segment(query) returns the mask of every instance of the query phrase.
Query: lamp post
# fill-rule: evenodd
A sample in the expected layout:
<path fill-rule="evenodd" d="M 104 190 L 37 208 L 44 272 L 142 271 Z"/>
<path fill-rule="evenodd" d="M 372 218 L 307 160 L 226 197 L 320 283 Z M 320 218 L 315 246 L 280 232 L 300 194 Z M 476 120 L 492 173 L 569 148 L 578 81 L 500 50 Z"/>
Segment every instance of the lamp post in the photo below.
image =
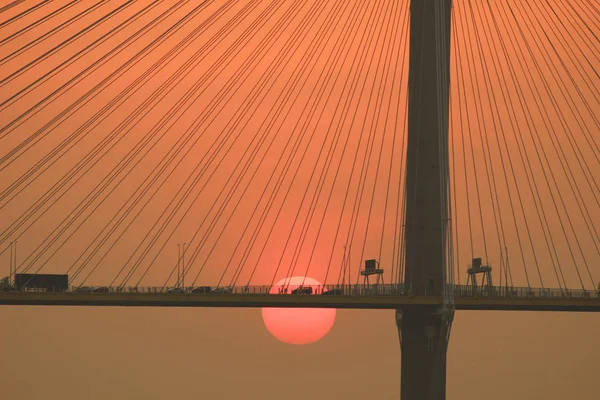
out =
<path fill-rule="evenodd" d="M 185 288 L 185 282 L 184 284 L 185 276 L 185 250 L 186 242 L 183 243 L 182 262 L 182 271 L 181 275 L 182 287 Z"/>
<path fill-rule="evenodd" d="M 181 253 L 181 246 L 182 245 L 178 244 L 178 250 L 177 269 L 177 278 L 176 287 L 179 287 L 180 279 L 180 271 Z"/>

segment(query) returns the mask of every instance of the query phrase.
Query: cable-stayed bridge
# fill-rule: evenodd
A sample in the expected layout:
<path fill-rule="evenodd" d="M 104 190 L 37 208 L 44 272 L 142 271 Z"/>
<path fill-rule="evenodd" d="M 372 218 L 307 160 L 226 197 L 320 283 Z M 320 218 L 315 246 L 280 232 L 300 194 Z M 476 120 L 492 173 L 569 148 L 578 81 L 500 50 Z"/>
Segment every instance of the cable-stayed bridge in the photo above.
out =
<path fill-rule="evenodd" d="M 10 291 L 0 294 L 0 304 L 343 307 L 396 309 L 405 366 L 421 360 L 419 368 L 403 368 L 402 398 L 445 397 L 445 356 L 454 309 L 497 309 L 598 311 L 600 180 L 599 8 L 593 1 L 495 2 L 428 0 L 409 5 L 410 1 L 302 2 L 270 1 L 138 2 L 114 1 L 10 3 L 1 8 L 0 106 L 1 244 Z M 31 282 L 11 286 L 17 275 L 68 274 L 68 292 L 39 291 Z M 277 280 L 292 276 L 311 276 L 323 282 L 310 297 L 284 283 L 284 292 L 271 294 Z"/>
<path fill-rule="evenodd" d="M 346 287 L 340 286 L 322 287 L 323 293 L 336 292 L 336 295 L 307 296 L 288 294 L 272 294 L 269 286 L 229 288 L 228 293 L 211 293 L 199 294 L 180 292 L 163 292 L 160 287 L 129 288 L 124 290 L 110 289 L 106 292 L 15 292 L 3 294 L 0 298 L 0 304 L 9 305 L 96 306 L 159 307 L 264 307 L 370 309 L 396 309 L 409 306 L 442 306 L 443 300 L 442 295 L 407 295 L 395 285 L 382 285 L 375 287 L 366 287 L 361 284 Z M 553 311 L 600 312 L 600 296 L 591 297 L 583 291 L 572 292 L 568 297 L 560 291 L 542 290 L 532 290 L 528 288 L 511 288 L 511 294 L 504 293 L 504 288 L 499 288 L 498 292 L 487 295 L 473 294 L 472 287 L 460 286 L 454 288 L 455 310 Z"/>

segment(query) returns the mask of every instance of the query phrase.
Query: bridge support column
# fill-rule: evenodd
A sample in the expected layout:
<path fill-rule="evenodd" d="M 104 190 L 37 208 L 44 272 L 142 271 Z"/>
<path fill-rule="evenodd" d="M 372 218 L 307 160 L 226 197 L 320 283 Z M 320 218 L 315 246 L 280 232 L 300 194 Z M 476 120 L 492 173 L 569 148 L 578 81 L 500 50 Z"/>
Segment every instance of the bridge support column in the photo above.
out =
<path fill-rule="evenodd" d="M 446 379 L 446 358 L 452 317 L 451 313 L 439 313 L 437 309 L 408 308 L 396 311 L 396 318 L 401 344 L 401 400 L 415 400 L 419 399 L 440 400 L 445 399 Z"/>
<path fill-rule="evenodd" d="M 448 189 L 448 120 L 451 0 L 410 0 L 410 35 L 408 132 L 406 172 L 405 257 L 405 271 L 404 282 L 408 291 L 416 295 L 442 295 L 446 283 L 447 227 L 449 198 Z M 409 307 L 397 311 L 397 322 L 401 345 L 401 400 L 445 400 L 446 355 L 453 312 L 452 308 L 441 313 L 437 308 Z"/>

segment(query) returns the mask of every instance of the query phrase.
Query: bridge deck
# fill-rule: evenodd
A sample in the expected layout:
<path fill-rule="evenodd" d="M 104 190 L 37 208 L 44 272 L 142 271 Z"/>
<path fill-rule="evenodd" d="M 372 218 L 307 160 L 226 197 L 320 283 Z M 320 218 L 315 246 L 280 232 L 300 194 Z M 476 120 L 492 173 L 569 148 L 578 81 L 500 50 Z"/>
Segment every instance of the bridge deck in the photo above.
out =
<path fill-rule="evenodd" d="M 8 292 L 0 294 L 0 305 L 59 306 L 114 306 L 137 307 L 222 307 L 245 308 L 268 307 L 307 308 L 372 309 L 394 309 L 413 306 L 423 306 L 442 305 L 442 296 L 409 296 L 405 295 L 389 296 L 348 295 L 328 296 L 306 295 L 252 294 L 221 294 L 159 293 L 88 293 L 68 292 L 62 293 L 40 292 Z M 544 298 L 540 297 L 522 298 L 509 298 L 485 296 L 465 296 L 455 298 L 456 310 L 490 310 L 600 312 L 600 299 L 596 296 L 588 298 Z"/>

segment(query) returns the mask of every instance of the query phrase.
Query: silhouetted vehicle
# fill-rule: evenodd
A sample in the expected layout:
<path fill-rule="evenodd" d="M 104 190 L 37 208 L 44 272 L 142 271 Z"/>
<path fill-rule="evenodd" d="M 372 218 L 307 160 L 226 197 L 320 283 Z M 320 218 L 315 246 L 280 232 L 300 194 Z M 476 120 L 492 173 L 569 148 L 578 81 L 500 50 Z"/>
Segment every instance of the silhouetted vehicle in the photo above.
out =
<path fill-rule="evenodd" d="M 296 294 L 309 295 L 313 293 L 313 291 L 312 287 L 305 287 L 299 286 L 299 287 L 291 291 L 292 294 Z"/>
<path fill-rule="evenodd" d="M 185 293 L 185 290 L 182 288 L 172 288 L 168 290 L 168 293 L 173 293 L 178 294 Z"/>
<path fill-rule="evenodd" d="M 50 292 L 63 292 L 68 290 L 69 286 L 68 274 L 20 274 L 18 273 L 14 275 L 14 286 L 17 291 L 21 291 L 32 290 Z"/>
<path fill-rule="evenodd" d="M 344 293 L 343 289 L 333 289 L 322 293 L 322 295 L 343 295 Z"/>
<path fill-rule="evenodd" d="M 232 293 L 232 289 L 228 287 L 219 287 L 212 290 L 211 289 L 211 293 L 218 294 L 228 294 Z"/>
<path fill-rule="evenodd" d="M 14 289 L 10 282 L 10 281 L 9 277 L 6 277 L 0 280 L 0 292 L 7 292 L 14 291 Z"/>
<path fill-rule="evenodd" d="M 195 288 L 190 292 L 196 294 L 200 293 L 201 294 L 206 293 L 210 293 L 211 291 L 211 287 L 209 286 L 203 286 Z"/>
<path fill-rule="evenodd" d="M 17 290 L 9 283 L 5 282 L 4 282 L 0 282 L 0 292 L 12 292 Z"/>
<path fill-rule="evenodd" d="M 86 293 L 90 293 L 94 291 L 95 290 L 93 287 L 83 286 L 81 287 L 77 287 L 72 290 L 75 292 Z"/>
<path fill-rule="evenodd" d="M 93 292 L 96 293 L 107 293 L 109 292 L 109 288 L 107 287 L 100 287 L 93 289 Z"/>

